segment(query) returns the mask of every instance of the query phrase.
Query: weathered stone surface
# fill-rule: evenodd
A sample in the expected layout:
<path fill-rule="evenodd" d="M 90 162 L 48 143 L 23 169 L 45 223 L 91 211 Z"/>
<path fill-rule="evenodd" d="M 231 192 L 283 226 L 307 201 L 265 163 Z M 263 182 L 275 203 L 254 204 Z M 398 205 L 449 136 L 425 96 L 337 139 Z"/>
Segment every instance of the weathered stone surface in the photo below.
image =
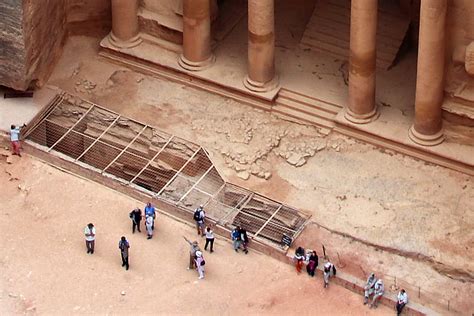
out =
<path fill-rule="evenodd" d="M 70 35 L 79 35 L 104 36 L 111 30 L 111 0 L 67 0 L 67 27 Z"/>
<path fill-rule="evenodd" d="M 467 46 L 466 50 L 465 63 L 465 67 L 466 71 L 469 75 L 474 76 L 474 41 Z"/>
<path fill-rule="evenodd" d="M 0 84 L 9 87 L 19 90 L 26 90 L 32 81 L 37 80 L 38 85 L 44 84 L 61 52 L 62 45 L 66 34 L 66 0 L 5 0 L 0 2 Z"/>
<path fill-rule="evenodd" d="M 237 175 L 240 178 L 244 180 L 248 180 L 250 176 L 249 172 L 245 171 L 240 171 L 242 172 L 238 172 Z"/>
<path fill-rule="evenodd" d="M 25 89 L 25 82 L 24 78 L 26 73 L 26 50 L 22 31 L 23 13 L 22 4 L 20 0 L 3 0 L 0 4 L 0 84 L 17 89 Z"/>

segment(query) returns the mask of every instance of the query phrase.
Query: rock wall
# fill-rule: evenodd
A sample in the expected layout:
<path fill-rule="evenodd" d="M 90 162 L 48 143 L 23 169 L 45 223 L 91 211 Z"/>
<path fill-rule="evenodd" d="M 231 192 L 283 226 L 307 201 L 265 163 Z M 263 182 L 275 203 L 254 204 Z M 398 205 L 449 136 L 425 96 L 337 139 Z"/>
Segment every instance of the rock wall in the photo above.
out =
<path fill-rule="evenodd" d="M 452 55 L 455 48 L 459 46 L 465 46 L 474 40 L 474 1 L 470 0 L 453 0 L 449 2 L 447 22 L 447 57 L 451 58 Z"/>
<path fill-rule="evenodd" d="M 20 0 L 4 0 L 0 2 L 0 85 L 4 85 L 10 87 L 18 89 L 25 89 L 26 59 L 26 52 L 22 29 L 23 17 L 23 11 Z"/>
<path fill-rule="evenodd" d="M 98 37 L 103 37 L 111 30 L 111 0 L 67 0 L 67 21 L 69 33 L 75 35 L 86 35 Z"/>
<path fill-rule="evenodd" d="M 66 33 L 66 0 L 3 0 L 0 4 L 0 84 L 9 87 L 19 90 L 26 90 L 30 85 L 32 81 L 36 80 L 38 85 L 44 84 L 52 70 L 58 57 L 60 56 Z"/>

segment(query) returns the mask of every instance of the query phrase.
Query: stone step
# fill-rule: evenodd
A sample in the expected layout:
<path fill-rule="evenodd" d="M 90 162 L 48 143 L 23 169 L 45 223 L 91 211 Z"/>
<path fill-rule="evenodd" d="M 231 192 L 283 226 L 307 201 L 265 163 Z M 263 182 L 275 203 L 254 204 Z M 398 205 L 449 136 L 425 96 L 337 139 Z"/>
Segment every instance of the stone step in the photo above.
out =
<path fill-rule="evenodd" d="M 350 1 L 346 0 L 321 0 L 317 4 L 300 42 L 301 46 L 317 51 L 329 54 L 347 60 L 349 56 L 350 36 Z M 409 19 L 401 14 L 398 6 L 380 4 L 378 13 L 377 34 L 377 67 L 387 69 L 391 66 L 397 55 L 400 47 L 404 39 L 409 26 Z"/>
<path fill-rule="evenodd" d="M 391 9 L 387 9 L 379 5 L 378 10 L 378 30 L 381 30 L 380 27 L 384 30 L 391 31 L 391 27 L 400 23 L 399 27 L 405 24 L 404 21 L 407 18 L 400 12 L 399 8 L 393 7 Z M 350 22 L 351 7 L 343 7 L 329 3 L 325 5 L 321 6 L 317 14 L 319 16 L 326 14 L 338 15 L 343 16 Z"/>
<path fill-rule="evenodd" d="M 294 92 L 283 88 L 280 91 L 276 100 L 277 104 L 281 103 L 282 104 L 290 104 L 290 106 L 293 104 L 299 105 L 304 108 L 307 107 L 318 111 L 322 111 L 334 115 L 336 115 L 343 107 L 332 103 L 326 102 L 319 99 L 304 95 L 297 92 Z"/>
<path fill-rule="evenodd" d="M 302 122 L 306 124 L 314 125 L 318 126 L 332 129 L 335 125 L 332 119 L 322 117 L 315 115 L 305 113 L 305 112 L 294 109 L 285 105 L 278 104 L 272 107 L 272 113 L 285 118 L 288 118 L 293 121 L 296 120 L 296 122 Z"/>
<path fill-rule="evenodd" d="M 330 25 L 322 24 L 317 26 L 319 28 L 308 28 L 306 31 L 309 36 L 315 37 L 319 34 L 336 38 L 348 43 L 350 42 L 350 29 L 345 30 L 341 28 L 332 26 Z M 396 43 L 397 43 L 398 39 L 396 40 L 382 36 L 377 36 L 377 42 L 378 48 L 381 47 L 385 48 L 388 50 L 393 50 L 396 54 L 399 48 Z"/>
<path fill-rule="evenodd" d="M 473 176 L 474 176 L 474 167 L 468 165 L 464 163 L 457 161 L 413 147 L 381 137 L 377 135 L 369 133 L 338 123 L 334 126 L 334 131 L 365 142 L 381 148 L 387 148 L 406 155 L 454 170 Z"/>
<path fill-rule="evenodd" d="M 276 101 L 276 105 L 287 107 L 292 109 L 298 111 L 302 112 L 306 114 L 311 115 L 330 120 L 334 120 L 334 119 L 336 115 L 335 113 L 331 113 L 327 111 L 324 109 L 314 107 L 306 105 L 306 104 L 294 101 L 290 99 L 282 98 L 278 98 Z"/>
<path fill-rule="evenodd" d="M 321 32 L 311 34 L 307 34 L 308 38 L 336 46 L 345 49 L 347 53 L 347 57 L 349 54 L 349 49 L 350 45 L 349 40 L 345 40 L 344 38 L 334 36 L 320 31 Z M 398 52 L 398 48 L 391 46 L 386 46 L 381 43 L 377 43 L 376 48 L 377 58 L 386 62 L 390 64 L 393 58 Z"/>
<path fill-rule="evenodd" d="M 302 48 L 308 48 L 312 50 L 327 54 L 338 58 L 342 60 L 349 60 L 349 48 L 342 48 L 338 46 L 335 46 L 329 43 L 307 37 L 305 42 L 302 42 L 301 45 Z M 391 66 L 392 62 L 377 57 L 377 67 L 382 69 L 386 69 Z"/>
<path fill-rule="evenodd" d="M 214 83 L 190 76 L 184 73 L 178 72 L 174 70 L 163 67 L 152 66 L 138 60 L 133 60 L 129 58 L 124 58 L 109 49 L 103 48 L 99 51 L 99 55 L 108 58 L 108 59 L 128 66 L 138 70 L 138 71 L 165 78 L 172 81 L 181 83 L 189 86 L 194 87 L 232 99 L 266 111 L 271 111 L 272 103 L 262 99 L 227 88 L 225 86 L 221 86 Z"/>

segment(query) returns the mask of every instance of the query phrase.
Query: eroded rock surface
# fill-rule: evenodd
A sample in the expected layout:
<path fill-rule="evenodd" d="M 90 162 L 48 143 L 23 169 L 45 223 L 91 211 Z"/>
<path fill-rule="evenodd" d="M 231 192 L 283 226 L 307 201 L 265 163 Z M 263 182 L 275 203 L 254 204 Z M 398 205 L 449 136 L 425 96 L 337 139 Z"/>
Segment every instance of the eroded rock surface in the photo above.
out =
<path fill-rule="evenodd" d="M 43 84 L 47 79 L 61 51 L 63 40 L 66 34 L 66 0 L 45 0 L 41 1 L 33 0 L 5 0 L 0 2 L 0 84 L 18 90 L 26 90 L 33 80 L 37 80 L 39 85 Z"/>

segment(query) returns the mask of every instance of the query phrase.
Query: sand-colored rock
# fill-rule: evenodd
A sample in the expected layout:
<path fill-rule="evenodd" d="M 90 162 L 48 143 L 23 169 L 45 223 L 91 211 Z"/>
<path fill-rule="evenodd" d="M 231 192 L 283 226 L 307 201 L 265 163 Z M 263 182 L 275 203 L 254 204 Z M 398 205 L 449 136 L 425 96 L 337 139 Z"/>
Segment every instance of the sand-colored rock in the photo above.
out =
<path fill-rule="evenodd" d="M 39 87 L 45 83 L 62 51 L 63 42 L 66 34 L 66 0 L 48 1 L 48 3 L 32 0 L 19 1 L 15 0 L 0 1 L 0 84 L 18 90 L 26 90 L 34 80 Z"/>

